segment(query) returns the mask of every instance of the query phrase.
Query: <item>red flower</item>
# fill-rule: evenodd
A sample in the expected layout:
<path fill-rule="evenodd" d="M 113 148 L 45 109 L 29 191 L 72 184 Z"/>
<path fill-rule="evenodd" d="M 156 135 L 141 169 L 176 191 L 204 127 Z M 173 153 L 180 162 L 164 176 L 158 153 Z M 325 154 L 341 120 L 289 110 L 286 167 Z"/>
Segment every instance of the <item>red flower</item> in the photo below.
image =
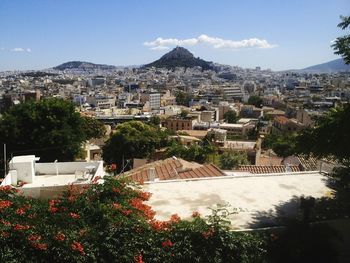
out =
<path fill-rule="evenodd" d="M 41 240 L 42 237 L 39 235 L 30 235 L 29 237 L 28 235 L 28 240 L 31 241 L 36 241 Z"/>
<path fill-rule="evenodd" d="M 58 212 L 58 207 L 57 209 L 56 204 L 60 203 L 59 202 L 59 200 L 57 200 L 53 199 L 49 201 L 49 210 L 51 213 L 55 213 Z"/>
<path fill-rule="evenodd" d="M 142 254 L 140 254 L 134 257 L 135 263 L 144 263 L 143 259 Z"/>
<path fill-rule="evenodd" d="M 64 241 L 65 239 L 65 235 L 63 233 L 59 232 L 54 238 L 55 240 L 60 241 Z"/>
<path fill-rule="evenodd" d="M 3 225 L 7 226 L 11 226 L 11 223 L 8 221 L 1 219 L 0 221 Z"/>
<path fill-rule="evenodd" d="M 18 215 L 24 215 L 25 213 L 25 208 L 18 208 L 15 213 Z"/>
<path fill-rule="evenodd" d="M 171 214 L 170 222 L 173 223 L 178 223 L 181 219 L 177 214 L 173 214 L 172 216 Z"/>
<path fill-rule="evenodd" d="M 80 215 L 76 213 L 71 212 L 69 215 L 71 215 L 69 216 L 75 219 L 79 219 L 80 217 Z"/>
<path fill-rule="evenodd" d="M 110 165 L 110 169 L 111 171 L 115 171 L 117 169 L 117 165 L 114 163 Z"/>
<path fill-rule="evenodd" d="M 194 211 L 192 214 L 192 216 L 193 218 L 200 217 L 200 213 L 198 211 Z"/>
<path fill-rule="evenodd" d="M 166 247 L 172 247 L 174 244 L 170 241 L 172 240 L 167 240 L 163 242 L 162 241 L 162 245 L 161 243 L 162 247 L 168 248 Z"/>
<path fill-rule="evenodd" d="M 24 225 L 16 224 L 13 229 L 16 230 L 20 231 L 21 230 L 26 230 L 30 228 L 30 226 L 28 225 Z"/>
<path fill-rule="evenodd" d="M 101 176 L 98 176 L 94 177 L 92 181 L 93 183 L 97 183 L 97 181 L 101 179 Z"/>
<path fill-rule="evenodd" d="M 6 238 L 10 236 L 10 233 L 4 231 L 0 233 L 0 236 L 4 238 Z"/>
<path fill-rule="evenodd" d="M 150 223 L 150 224 L 153 228 L 154 230 L 158 231 L 165 230 L 169 227 L 169 223 L 164 221 L 152 220 Z"/>
<path fill-rule="evenodd" d="M 34 243 L 30 244 L 33 245 L 31 246 L 38 250 L 47 250 L 48 245 L 44 243 Z"/>
<path fill-rule="evenodd" d="M 81 243 L 80 243 L 76 241 L 74 241 L 71 245 L 72 250 L 77 251 L 81 254 L 83 255 L 85 254 L 84 249 L 84 248 Z"/>
<path fill-rule="evenodd" d="M 152 194 L 148 192 L 140 192 L 139 194 L 139 198 L 140 198 L 144 201 L 148 201 L 150 198 Z"/>
<path fill-rule="evenodd" d="M 133 212 L 130 210 L 122 210 L 121 212 L 125 215 L 127 216 L 131 214 Z"/>
<path fill-rule="evenodd" d="M 8 185 L 4 186 L 0 186 L 0 191 L 7 192 L 11 192 L 13 188 L 12 187 L 11 185 Z"/>
<path fill-rule="evenodd" d="M 7 200 L 0 200 L 0 210 L 10 207 L 12 204 L 12 202 Z"/>
<path fill-rule="evenodd" d="M 145 218 L 150 220 L 154 218 L 155 213 L 151 208 L 151 207 L 145 204 L 143 204 L 143 201 L 139 198 L 135 198 L 130 201 L 130 205 L 132 205 L 135 209 L 139 211 L 143 214 Z"/>

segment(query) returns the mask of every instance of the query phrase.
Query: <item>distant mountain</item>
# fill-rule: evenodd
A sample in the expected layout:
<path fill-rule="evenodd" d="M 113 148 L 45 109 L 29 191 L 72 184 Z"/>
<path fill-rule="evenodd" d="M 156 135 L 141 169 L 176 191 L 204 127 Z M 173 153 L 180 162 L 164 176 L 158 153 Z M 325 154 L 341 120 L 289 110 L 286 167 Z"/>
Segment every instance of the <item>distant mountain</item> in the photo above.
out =
<path fill-rule="evenodd" d="M 193 54 L 186 49 L 182 47 L 176 47 L 171 51 L 162 56 L 161 58 L 149 64 L 144 65 L 143 67 L 169 68 L 172 69 L 176 67 L 184 67 L 188 68 L 198 66 L 203 67 L 201 68 L 205 70 L 210 69 L 214 69 L 214 66 L 212 62 L 208 62 L 199 58 L 195 58 Z"/>
<path fill-rule="evenodd" d="M 347 65 L 345 64 L 343 59 L 341 58 L 339 59 L 333 60 L 328 62 L 312 66 L 302 69 L 302 71 L 311 72 L 327 73 L 345 71 L 350 71 L 350 65 Z"/>
<path fill-rule="evenodd" d="M 57 66 L 52 69 L 59 70 L 85 70 L 89 71 L 94 70 L 111 70 L 116 69 L 116 67 L 111 65 L 97 64 L 92 63 L 88 62 L 78 61 L 70 61 Z"/>

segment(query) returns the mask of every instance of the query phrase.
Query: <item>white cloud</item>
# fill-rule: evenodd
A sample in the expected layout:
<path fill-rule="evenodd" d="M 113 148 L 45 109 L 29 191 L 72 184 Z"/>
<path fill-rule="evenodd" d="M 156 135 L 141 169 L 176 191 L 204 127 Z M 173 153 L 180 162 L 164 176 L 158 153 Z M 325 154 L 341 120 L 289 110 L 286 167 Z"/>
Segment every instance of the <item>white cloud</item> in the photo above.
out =
<path fill-rule="evenodd" d="M 24 48 L 16 47 L 18 48 L 14 48 L 9 51 L 16 52 L 26 52 L 30 53 L 31 51 L 31 49 L 29 48 Z"/>
<path fill-rule="evenodd" d="M 220 38 L 212 37 L 203 34 L 195 38 L 184 39 L 180 39 L 172 38 L 164 39 L 160 37 L 152 41 L 143 43 L 144 45 L 149 47 L 153 50 L 157 50 L 166 49 L 170 48 L 170 46 L 192 46 L 200 44 L 205 44 L 217 49 L 230 49 L 253 48 L 272 48 L 278 46 L 270 44 L 267 40 L 255 38 L 246 39 L 237 41 L 233 40 L 228 40 Z"/>
<path fill-rule="evenodd" d="M 3 51 L 6 49 L 2 47 L 1 46 L 0 50 Z"/>
<path fill-rule="evenodd" d="M 149 48 L 152 50 L 166 50 L 170 48 L 166 46 L 164 46 L 158 45 L 160 46 L 156 46 Z"/>

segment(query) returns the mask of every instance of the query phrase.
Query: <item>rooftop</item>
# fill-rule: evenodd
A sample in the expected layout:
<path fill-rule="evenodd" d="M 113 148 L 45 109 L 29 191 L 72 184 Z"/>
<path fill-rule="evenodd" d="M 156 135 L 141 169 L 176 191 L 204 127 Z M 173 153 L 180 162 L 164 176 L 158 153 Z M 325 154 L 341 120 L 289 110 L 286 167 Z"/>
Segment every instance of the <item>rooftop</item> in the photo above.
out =
<path fill-rule="evenodd" d="M 203 216 L 212 214 L 210 208 L 214 207 L 218 204 L 229 204 L 234 208 L 238 208 L 242 211 L 229 217 L 232 223 L 232 228 L 237 229 L 241 229 L 250 228 L 252 224 L 256 222 L 256 218 L 265 213 L 274 213 L 277 206 L 290 201 L 293 197 L 310 196 L 317 198 L 328 195 L 333 191 L 325 185 L 327 177 L 317 172 L 301 172 L 299 173 L 270 174 L 249 176 L 230 176 L 207 178 L 184 180 L 175 180 L 159 182 L 151 182 L 147 183 L 143 186 L 144 190 L 151 192 L 152 196 L 148 204 L 151 205 L 156 212 L 156 218 L 160 220 L 168 220 L 171 215 L 176 213 L 183 218 L 190 218 L 193 211 L 197 211 Z M 286 213 L 291 214 L 296 213 L 296 207 L 288 207 L 284 208 Z"/>

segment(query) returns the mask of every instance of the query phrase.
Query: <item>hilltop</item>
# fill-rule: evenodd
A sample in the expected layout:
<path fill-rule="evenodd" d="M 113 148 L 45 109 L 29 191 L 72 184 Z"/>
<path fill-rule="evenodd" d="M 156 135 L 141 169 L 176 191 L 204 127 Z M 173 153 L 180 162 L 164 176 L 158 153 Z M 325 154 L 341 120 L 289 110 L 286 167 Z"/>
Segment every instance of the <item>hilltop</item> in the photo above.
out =
<path fill-rule="evenodd" d="M 181 67 L 189 68 L 192 67 L 200 66 L 203 70 L 214 69 L 214 66 L 212 62 L 208 62 L 199 58 L 194 57 L 194 55 L 186 49 L 182 47 L 176 47 L 171 51 L 162 56 L 161 58 L 151 63 L 144 65 L 144 67 L 170 68 Z"/>
<path fill-rule="evenodd" d="M 73 70 L 77 69 L 82 70 L 112 70 L 116 68 L 115 66 L 102 64 L 95 64 L 90 62 L 78 61 L 70 61 L 57 66 L 52 69 L 59 70 Z"/>
<path fill-rule="evenodd" d="M 350 65 L 347 65 L 345 64 L 343 59 L 341 58 L 339 59 L 334 60 L 324 63 L 315 65 L 302 69 L 302 71 L 313 72 L 327 73 L 345 71 L 350 71 Z"/>

